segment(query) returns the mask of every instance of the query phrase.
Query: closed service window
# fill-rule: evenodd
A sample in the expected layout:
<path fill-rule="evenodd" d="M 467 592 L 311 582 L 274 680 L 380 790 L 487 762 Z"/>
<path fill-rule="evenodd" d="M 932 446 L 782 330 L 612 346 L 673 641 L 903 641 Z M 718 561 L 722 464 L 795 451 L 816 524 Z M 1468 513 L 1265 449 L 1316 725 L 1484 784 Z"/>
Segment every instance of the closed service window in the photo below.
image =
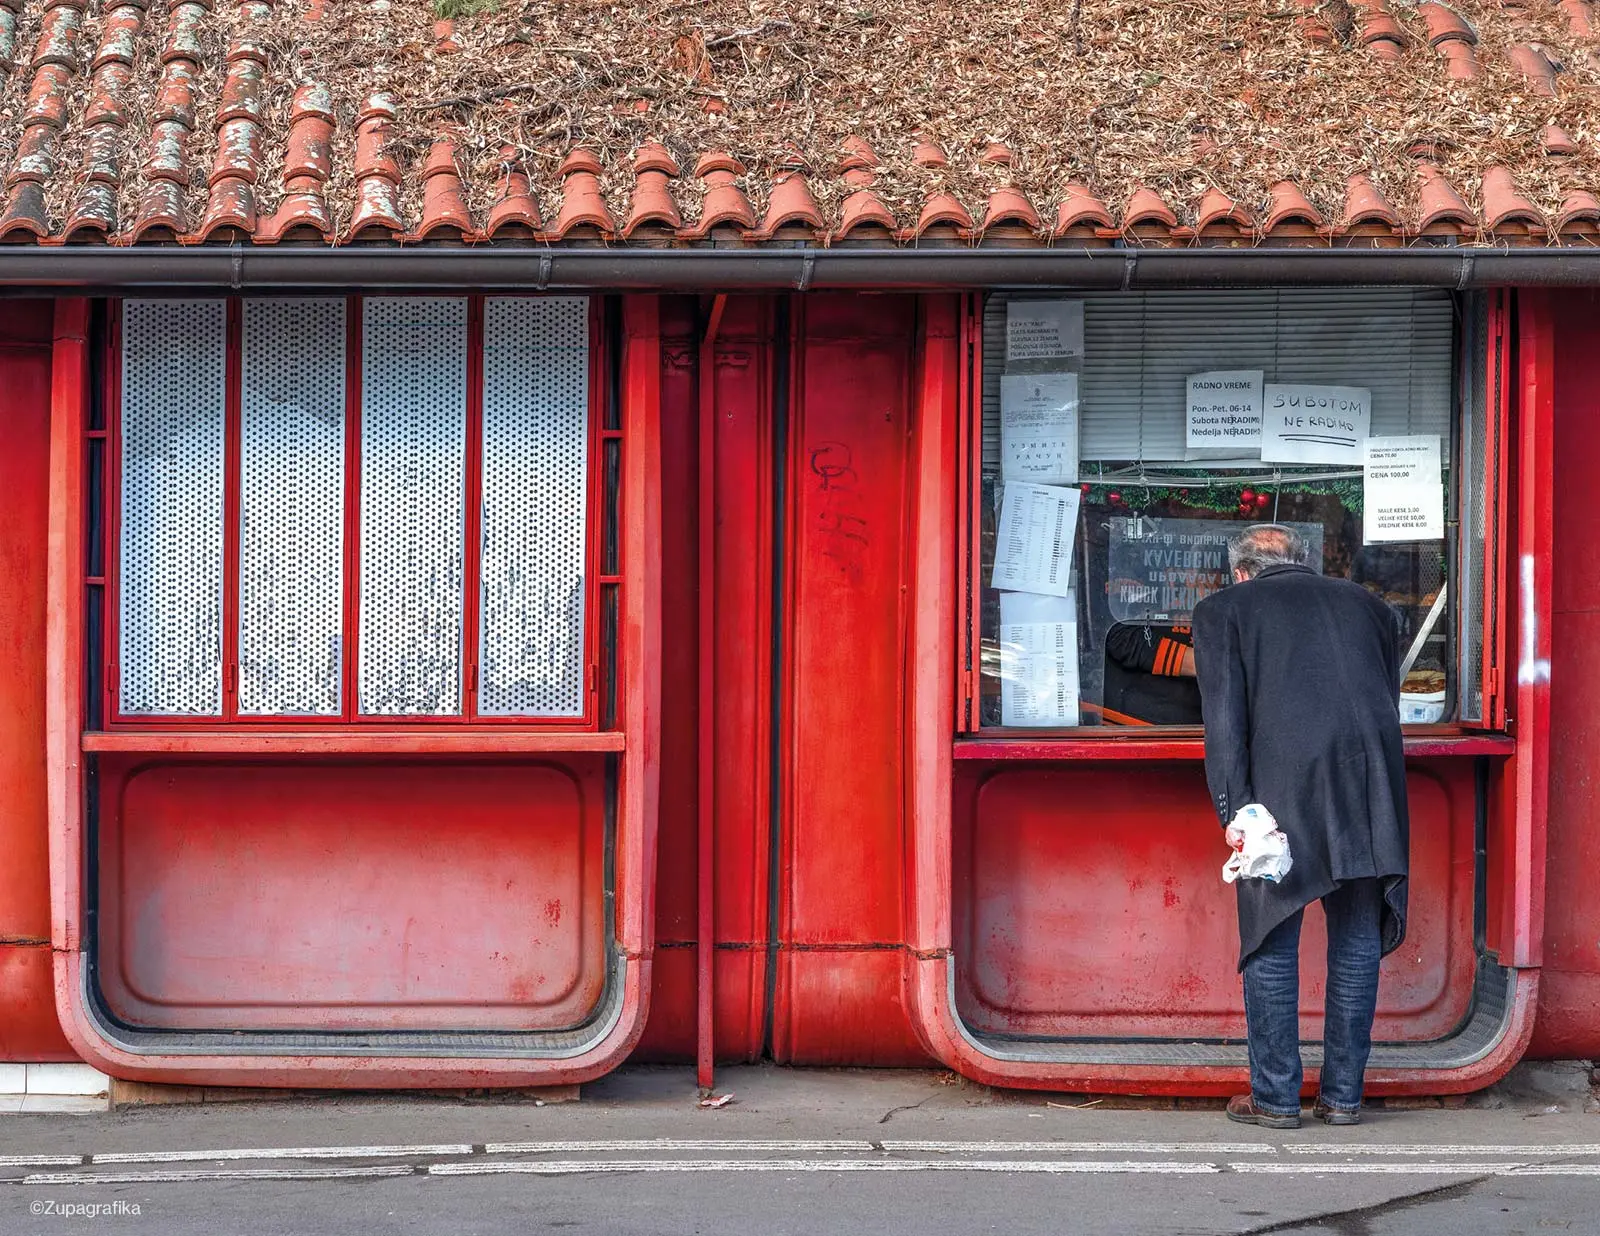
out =
<path fill-rule="evenodd" d="M 123 719 L 537 719 L 579 724 L 591 719 L 591 305 L 581 297 L 133 300 L 121 305 L 113 404 L 111 717 Z"/>
<path fill-rule="evenodd" d="M 1195 603 L 1228 581 L 1226 541 L 1251 522 L 1285 523 L 1302 534 L 1312 569 L 1358 581 L 1400 612 L 1404 634 L 1403 720 L 1414 725 L 1481 718 L 1483 478 L 1483 412 L 1482 305 L 1428 289 L 1302 289 L 1087 296 L 989 295 L 983 313 L 981 464 L 977 556 L 980 639 L 978 726 L 1044 728 L 1200 725 L 1189 628 Z"/>

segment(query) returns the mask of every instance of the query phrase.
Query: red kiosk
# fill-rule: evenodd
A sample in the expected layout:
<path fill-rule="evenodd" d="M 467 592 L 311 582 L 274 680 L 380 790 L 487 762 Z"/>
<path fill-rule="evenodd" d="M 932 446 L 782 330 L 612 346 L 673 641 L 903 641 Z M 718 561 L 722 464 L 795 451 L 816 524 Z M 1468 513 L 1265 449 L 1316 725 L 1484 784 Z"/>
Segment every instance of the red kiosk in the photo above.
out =
<path fill-rule="evenodd" d="M 605 123 L 641 126 L 626 161 L 574 144 L 547 165 L 514 143 L 479 167 L 459 129 L 416 131 L 423 100 L 303 83 L 262 104 L 274 53 L 247 36 L 253 3 L 207 78 L 204 4 L 175 5 L 160 22 L 128 4 L 94 27 L 66 0 L 29 12 L 41 32 L 0 221 L 0 469 L 10 513 L 0 535 L 0 1059 L 82 1059 L 120 1078 L 195 1084 L 313 1087 L 504 1086 L 586 1081 L 628 1060 L 720 1061 L 944 1066 L 1001 1086 L 1175 1094 L 1229 1093 L 1245 1074 L 1231 908 L 1174 645 L 1230 526 L 1269 517 L 1303 526 L 1325 571 L 1357 577 L 1405 614 L 1414 859 L 1412 938 L 1385 965 L 1372 1092 L 1448 1094 L 1485 1086 L 1526 1054 L 1600 1054 L 1600 930 L 1586 894 L 1600 857 L 1595 824 L 1591 469 L 1599 206 L 1559 128 L 1535 144 L 1564 168 L 1559 201 L 1527 196 L 1531 164 L 1452 172 L 1435 144 L 1404 156 L 1414 199 L 1389 201 L 1366 172 L 1329 184 L 1142 188 L 1110 206 L 1077 180 L 1031 198 L 1019 178 L 1025 147 L 844 144 L 748 168 L 718 143 L 660 132 L 608 97 Z M 1499 18 L 1393 17 L 1360 45 L 1296 24 L 1322 68 L 1394 54 L 1454 81 L 1503 34 Z M 62 133 L 121 143 L 120 100 L 138 74 L 164 110 L 142 153 L 61 186 L 48 159 Z M 1316 401 L 1352 423 L 1340 450 L 1285 455 L 1267 442 L 1272 398 Z M 1398 539 L 1362 453 L 1400 440 L 1422 453 Z M 1255 414 L 1257 433 L 1207 440 L 1204 417 Z M 1557 47 L 1571 7 L 1519 16 Z M 1115 628 L 1150 641 L 1150 665 L 1115 652 Z M 946 183 L 967 162 L 983 192 Z"/>

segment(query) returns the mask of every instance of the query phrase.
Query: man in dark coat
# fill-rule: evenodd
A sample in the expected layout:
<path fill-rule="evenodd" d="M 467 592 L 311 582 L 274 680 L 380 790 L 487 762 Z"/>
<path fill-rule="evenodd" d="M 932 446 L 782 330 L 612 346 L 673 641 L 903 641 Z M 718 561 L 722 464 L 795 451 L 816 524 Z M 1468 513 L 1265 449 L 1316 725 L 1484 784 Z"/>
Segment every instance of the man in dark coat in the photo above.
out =
<path fill-rule="evenodd" d="M 1304 906 L 1321 899 L 1329 928 L 1323 1070 L 1315 1115 L 1331 1124 L 1357 1123 L 1375 1012 L 1379 961 L 1404 938 L 1408 863 L 1408 815 L 1399 712 L 1399 618 L 1382 600 L 1350 581 L 1324 577 L 1304 566 L 1305 544 L 1292 529 L 1269 525 L 1247 528 L 1228 547 L 1234 584 L 1201 601 L 1194 612 L 1194 650 L 1204 718 L 1206 776 L 1216 809 L 1236 849 L 1243 836 L 1230 825 L 1240 808 L 1259 803 L 1273 815 L 1288 838 L 1292 867 L 1280 884 L 1257 878 L 1236 881 L 1252 1093 L 1229 1102 L 1230 1118 L 1278 1128 L 1299 1127 L 1302 1079 L 1298 1026 L 1298 943 Z"/>

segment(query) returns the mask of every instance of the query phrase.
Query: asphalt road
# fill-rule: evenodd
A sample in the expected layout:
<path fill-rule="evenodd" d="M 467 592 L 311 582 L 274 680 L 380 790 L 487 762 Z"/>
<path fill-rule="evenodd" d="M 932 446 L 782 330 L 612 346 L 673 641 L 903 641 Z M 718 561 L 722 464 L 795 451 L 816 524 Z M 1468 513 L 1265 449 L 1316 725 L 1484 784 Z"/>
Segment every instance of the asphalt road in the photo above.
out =
<path fill-rule="evenodd" d="M 1464 1109 L 1377 1110 L 1357 1129 L 1269 1132 L 1228 1124 L 1217 1110 L 1126 1111 L 1039 1095 L 1008 1096 L 932 1074 L 748 1069 L 721 1075 L 735 1102 L 718 1110 L 701 1109 L 686 1070 L 634 1070 L 590 1088 L 572 1105 L 366 1098 L 156 1108 L 87 1116 L 16 1116 L 0 1119 L 0 1234 L 139 1231 L 175 1236 L 277 1236 L 292 1233 L 416 1233 L 446 1236 L 517 1232 L 770 1234 L 1081 1233 L 1449 1233 L 1600 1232 L 1600 1116 L 1584 1113 L 1586 1093 L 1505 1092 Z"/>

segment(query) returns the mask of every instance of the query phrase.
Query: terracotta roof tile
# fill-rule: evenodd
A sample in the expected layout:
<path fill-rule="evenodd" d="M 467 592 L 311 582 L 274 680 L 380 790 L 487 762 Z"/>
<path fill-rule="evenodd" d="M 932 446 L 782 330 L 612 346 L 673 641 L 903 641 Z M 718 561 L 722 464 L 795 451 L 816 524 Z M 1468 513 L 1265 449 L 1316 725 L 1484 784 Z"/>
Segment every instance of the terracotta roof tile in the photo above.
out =
<path fill-rule="evenodd" d="M 1445 59 L 1449 76 L 1455 80 L 1472 81 L 1478 74 L 1476 51 L 1478 37 L 1475 30 L 1453 9 L 1446 5 L 1430 1 L 1418 5 L 1418 11 L 1427 25 L 1429 42 Z"/>
<path fill-rule="evenodd" d="M 964 236 L 972 232 L 974 225 L 971 215 L 958 199 L 946 192 L 936 192 L 927 197 L 919 214 L 914 230 L 915 237 L 920 238 L 934 228 L 947 227 L 955 229 L 958 234 Z"/>
<path fill-rule="evenodd" d="M 1544 220 L 1537 208 L 1517 191 L 1511 172 L 1506 167 L 1497 165 L 1488 169 L 1483 176 L 1482 187 L 1483 212 L 1489 230 L 1499 230 L 1514 222 L 1535 227 L 1543 227 Z"/>
<path fill-rule="evenodd" d="M 817 203 L 811 191 L 805 167 L 794 167 L 783 171 L 773 180 L 769 193 L 767 209 L 758 230 L 760 237 L 771 237 L 784 227 L 798 227 L 819 234 L 824 226 Z"/>
<path fill-rule="evenodd" d="M 1477 226 L 1477 218 L 1439 170 L 1431 164 L 1425 163 L 1418 168 L 1422 183 L 1419 192 L 1420 218 L 1417 225 L 1419 231 L 1472 229 Z"/>
<path fill-rule="evenodd" d="M 751 204 L 737 182 L 745 173 L 745 166 L 721 151 L 702 155 L 693 174 L 704 186 L 699 223 L 691 232 L 696 237 L 704 237 L 714 228 L 728 226 L 752 230 L 757 224 Z"/>
<path fill-rule="evenodd" d="M 1404 29 L 1390 11 L 1387 0 L 1356 0 L 1355 6 L 1361 13 L 1360 41 L 1376 56 L 1387 61 L 1400 61 L 1410 41 Z"/>
<path fill-rule="evenodd" d="M 530 180 L 515 148 L 508 146 L 500 150 L 500 170 L 485 229 L 491 238 L 510 229 L 521 228 L 537 233 L 541 225 L 540 215 L 532 194 Z"/>
<path fill-rule="evenodd" d="M 562 204 L 552 231 L 557 239 L 563 239 L 576 228 L 591 227 L 605 237 L 615 233 L 616 225 L 607 207 L 600 188 L 599 177 L 603 168 L 594 152 L 578 148 L 569 154 L 560 167 Z"/>
<path fill-rule="evenodd" d="M 1557 232 L 1566 233 L 1577 230 L 1579 225 L 1587 225 L 1585 230 L 1591 233 L 1600 232 L 1600 199 L 1587 190 L 1574 190 L 1565 197 L 1559 211 L 1552 224 L 1552 229 Z"/>
<path fill-rule="evenodd" d="M 1352 229 L 1371 224 L 1380 224 L 1396 230 L 1402 225 L 1399 215 L 1366 174 L 1358 173 L 1348 178 L 1342 228 Z"/>
<path fill-rule="evenodd" d="M 1056 223 L 1053 236 L 1058 239 L 1080 232 L 1092 233 L 1096 228 L 1109 230 L 1115 227 L 1110 211 L 1102 201 L 1081 184 L 1074 182 L 1068 184 L 1058 208 Z"/>
<path fill-rule="evenodd" d="M 1573 34 L 1581 38 L 1590 36 L 1594 31 L 1592 4 L 1588 0 L 1560 0 L 1559 7 L 1567 17 Z"/>
<path fill-rule="evenodd" d="M 633 160 L 634 184 L 627 217 L 621 232 L 624 239 L 632 238 L 641 228 L 652 227 L 674 232 L 682 226 L 682 218 L 671 188 L 671 181 L 680 176 L 680 169 L 668 150 L 658 142 L 646 142 L 635 151 Z"/>
<path fill-rule="evenodd" d="M 1038 232 L 1042 226 L 1038 213 L 1026 196 L 1013 186 L 1003 186 L 992 191 L 988 198 L 980 231 L 986 232 L 992 228 L 1008 224 L 1019 226 L 1033 232 Z"/>
<path fill-rule="evenodd" d="M 1137 190 L 1130 198 L 1123 212 L 1123 228 L 1128 229 L 1147 224 L 1157 224 L 1165 228 L 1175 228 L 1178 224 L 1177 216 L 1170 206 L 1152 189 L 1144 187 Z"/>
<path fill-rule="evenodd" d="M 1524 76 L 1535 93 L 1552 97 L 1556 95 L 1556 75 L 1555 68 L 1542 48 L 1527 43 L 1514 45 L 1509 52 L 1512 63 Z"/>
<path fill-rule="evenodd" d="M 1018 244 L 1291 244 L 1358 236 L 1398 245 L 1441 231 L 1468 243 L 1595 240 L 1600 161 L 1587 118 L 1600 106 L 1600 49 L 1590 0 L 1399 4 L 1386 0 L 1286 0 L 1305 44 L 1275 50 L 1308 79 L 1345 90 L 1401 91 L 1345 126 L 1273 75 L 1252 79 L 1249 59 L 1215 102 L 1173 120 L 1188 149 L 1146 159 L 1128 139 L 1127 104 L 1111 92 L 1085 103 L 1094 134 L 1069 107 L 1051 133 L 1006 126 L 1003 93 L 1037 89 L 1021 78 L 975 68 L 973 91 L 994 98 L 997 133 L 896 131 L 885 118 L 900 104 L 863 86 L 848 105 L 822 100 L 789 126 L 814 144 L 788 148 L 781 130 L 792 99 L 752 98 L 721 51 L 689 88 L 608 89 L 552 120 L 519 94 L 459 97 L 462 66 L 518 84 L 540 64 L 475 17 L 437 18 L 417 0 L 359 0 L 350 17 L 386 34 L 321 23 L 323 0 L 293 0 L 276 11 L 260 0 L 176 0 L 149 12 L 141 0 L 0 0 L 0 79 L 14 102 L 0 118 L 0 236 L 11 243 L 201 241 L 242 233 L 263 244 L 310 237 L 327 241 L 694 244 L 739 242 L 894 245 L 932 240 Z M 421 49 L 397 71 L 370 57 L 359 74 L 318 53 L 318 41 L 352 37 Z M 1414 202 L 1393 192 L 1397 166 L 1353 169 L 1358 153 L 1415 147 L 1420 181 Z M 1132 15 L 1157 75 L 1182 74 L 1181 49 Z M 912 45 L 870 40 L 836 70 L 857 75 Z M 1208 6 L 1187 16 L 1198 40 L 1217 34 Z M 1107 81 L 1070 73 L 1072 104 Z M 1093 39 L 1062 54 L 1091 57 L 1116 44 Z M 560 148 L 564 132 L 586 133 L 597 147 Z M 950 87 L 935 70 L 916 89 L 933 96 Z M 749 116 L 761 108 L 772 124 L 754 141 Z M 1481 185 L 1481 209 L 1464 201 L 1457 187 Z M 1426 114 L 1398 115 L 1413 94 Z M 1286 149 L 1262 134 L 1298 134 Z"/>
<path fill-rule="evenodd" d="M 1254 229 L 1254 220 L 1249 210 L 1214 186 L 1210 186 L 1202 196 L 1197 210 L 1195 230 L 1199 234 L 1218 227 L 1230 225 L 1238 232 L 1248 232 Z"/>
<path fill-rule="evenodd" d="M 1297 185 L 1285 179 L 1271 186 L 1269 210 L 1263 222 L 1263 230 L 1269 235 L 1283 228 L 1298 226 L 1319 231 L 1327 227 L 1326 221 Z"/>

